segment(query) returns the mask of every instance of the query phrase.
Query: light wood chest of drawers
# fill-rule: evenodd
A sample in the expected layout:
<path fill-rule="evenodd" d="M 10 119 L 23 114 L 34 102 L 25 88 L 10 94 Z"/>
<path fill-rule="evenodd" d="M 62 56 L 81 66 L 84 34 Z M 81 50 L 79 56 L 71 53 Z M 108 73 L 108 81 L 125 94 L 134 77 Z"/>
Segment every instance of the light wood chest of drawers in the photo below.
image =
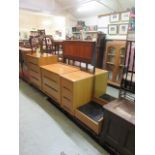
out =
<path fill-rule="evenodd" d="M 57 63 L 57 56 L 55 55 L 45 54 L 41 56 L 39 56 L 36 54 L 27 54 L 26 57 L 26 59 L 28 67 L 29 75 L 30 79 L 30 83 L 37 87 L 37 88 L 41 89 L 41 82 L 42 84 L 41 75 L 40 66 L 45 65 Z"/>
<path fill-rule="evenodd" d="M 59 63 L 56 64 L 43 66 L 41 67 L 42 77 L 42 91 L 57 102 L 58 103 L 60 104 L 61 100 L 61 80 L 60 76 L 68 73 L 74 72 L 79 70 L 79 68 L 63 64 Z"/>
<path fill-rule="evenodd" d="M 62 90 L 61 99 L 61 104 L 64 109 L 71 114 L 74 115 L 75 111 L 75 109 L 87 103 L 92 99 L 93 85 L 93 75 L 90 74 L 82 71 L 76 71 L 78 72 L 74 72 L 63 75 L 61 75 L 61 86 Z"/>

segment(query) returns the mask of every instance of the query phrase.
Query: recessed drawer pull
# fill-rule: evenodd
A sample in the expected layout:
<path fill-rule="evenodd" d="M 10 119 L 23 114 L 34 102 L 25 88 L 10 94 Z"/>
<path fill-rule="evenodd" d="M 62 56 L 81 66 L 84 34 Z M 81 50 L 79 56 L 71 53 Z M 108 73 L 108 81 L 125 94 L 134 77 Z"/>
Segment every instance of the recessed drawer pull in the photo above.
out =
<path fill-rule="evenodd" d="M 57 101 L 57 97 L 56 99 L 53 95 L 48 95 L 55 100 L 56 101 Z M 46 94 L 50 94 L 46 91 L 45 92 Z"/>
<path fill-rule="evenodd" d="M 45 83 L 46 86 L 55 91 L 58 92 L 56 89 Z"/>
<path fill-rule="evenodd" d="M 68 88 L 64 86 L 63 87 L 63 88 L 71 92 L 72 91 Z"/>
<path fill-rule="evenodd" d="M 38 81 L 39 81 L 39 79 L 32 75 L 31 76 L 32 78 Z"/>
<path fill-rule="evenodd" d="M 40 73 L 35 70 L 31 68 L 30 70 L 36 73 Z"/>
<path fill-rule="evenodd" d="M 54 83 L 58 83 L 56 81 L 46 76 L 43 76 L 46 78 L 54 82 Z"/>
<path fill-rule="evenodd" d="M 37 66 L 37 64 L 35 63 L 30 61 L 29 63 Z"/>
<path fill-rule="evenodd" d="M 72 101 L 68 98 L 64 96 L 63 97 L 63 98 L 69 101 L 70 102 Z"/>

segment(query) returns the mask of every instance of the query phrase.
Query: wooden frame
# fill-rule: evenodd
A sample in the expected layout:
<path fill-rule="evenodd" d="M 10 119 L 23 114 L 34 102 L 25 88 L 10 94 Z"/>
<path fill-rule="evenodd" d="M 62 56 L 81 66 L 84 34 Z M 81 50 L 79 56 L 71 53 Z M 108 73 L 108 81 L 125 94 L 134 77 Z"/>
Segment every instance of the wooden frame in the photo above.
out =
<path fill-rule="evenodd" d="M 128 29 L 128 24 L 124 23 L 126 24 L 120 24 L 119 27 L 119 32 L 118 30 L 119 34 L 120 35 L 127 35 Z"/>
<path fill-rule="evenodd" d="M 118 25 L 114 24 L 109 24 L 108 27 L 108 34 L 111 35 L 116 35 L 118 32 Z M 113 27 L 114 30 L 112 30 Z"/>
<path fill-rule="evenodd" d="M 120 14 L 118 13 L 114 14 L 111 14 L 109 18 L 110 18 L 110 22 L 112 23 L 117 22 L 120 20 Z"/>

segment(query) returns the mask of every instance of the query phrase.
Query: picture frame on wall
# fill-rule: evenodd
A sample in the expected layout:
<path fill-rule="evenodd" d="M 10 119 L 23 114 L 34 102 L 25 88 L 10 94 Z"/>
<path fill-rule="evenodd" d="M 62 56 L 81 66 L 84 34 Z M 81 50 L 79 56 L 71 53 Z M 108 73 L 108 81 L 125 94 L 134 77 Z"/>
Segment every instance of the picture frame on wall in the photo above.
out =
<path fill-rule="evenodd" d="M 125 12 L 121 13 L 121 21 L 129 21 L 130 17 L 130 12 Z"/>
<path fill-rule="evenodd" d="M 110 21 L 111 23 L 118 22 L 120 20 L 120 16 L 118 12 L 117 14 L 111 14 L 110 17 Z"/>
<path fill-rule="evenodd" d="M 116 35 L 118 32 L 118 25 L 114 24 L 109 24 L 108 27 L 108 34 L 111 35 Z"/>
<path fill-rule="evenodd" d="M 128 31 L 128 24 L 120 24 L 119 27 L 119 34 L 122 35 L 127 35 Z"/>

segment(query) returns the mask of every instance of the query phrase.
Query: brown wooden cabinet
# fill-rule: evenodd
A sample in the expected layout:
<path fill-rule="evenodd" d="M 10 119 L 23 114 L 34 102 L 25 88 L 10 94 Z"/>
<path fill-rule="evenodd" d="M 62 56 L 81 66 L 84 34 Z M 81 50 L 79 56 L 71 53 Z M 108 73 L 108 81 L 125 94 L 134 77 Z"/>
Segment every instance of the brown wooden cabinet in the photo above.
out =
<path fill-rule="evenodd" d="M 109 70 L 108 83 L 112 85 L 117 86 L 119 87 L 120 85 L 121 80 L 122 76 L 123 69 L 124 65 L 125 57 L 125 51 L 126 41 L 107 41 L 106 48 L 105 58 L 104 63 L 105 63 L 104 65 L 106 70 L 107 68 L 108 72 Z"/>

